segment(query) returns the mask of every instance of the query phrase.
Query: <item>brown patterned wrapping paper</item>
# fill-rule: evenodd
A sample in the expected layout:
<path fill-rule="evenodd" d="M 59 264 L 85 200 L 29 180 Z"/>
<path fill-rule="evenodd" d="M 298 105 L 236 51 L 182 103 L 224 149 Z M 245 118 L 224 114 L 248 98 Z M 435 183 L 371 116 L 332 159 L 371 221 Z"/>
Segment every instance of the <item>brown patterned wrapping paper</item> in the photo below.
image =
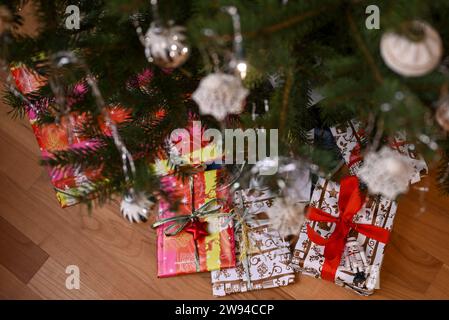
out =
<path fill-rule="evenodd" d="M 354 175 L 357 173 L 363 162 L 360 151 L 366 139 L 363 126 L 359 121 L 352 120 L 344 124 L 331 128 L 330 129 L 335 139 L 337 145 L 340 150 L 344 160 L 348 166 L 351 174 Z M 415 169 L 415 173 L 411 179 L 412 184 L 420 181 L 422 176 L 428 175 L 428 168 L 426 162 L 416 154 L 414 145 L 406 142 L 406 135 L 402 132 L 397 132 L 396 134 L 389 142 L 390 147 L 401 154 L 410 158 Z"/>
<path fill-rule="evenodd" d="M 335 139 L 337 145 L 345 162 L 348 166 L 351 174 L 354 175 L 358 170 L 362 164 L 361 149 L 365 141 L 364 130 L 361 126 L 361 123 L 356 121 L 348 121 L 350 122 L 334 127 L 330 128 L 331 132 Z"/>
<path fill-rule="evenodd" d="M 231 268 L 213 271 L 211 272 L 212 290 L 214 296 L 224 296 L 229 294 L 254 290 L 272 288 L 287 285 L 294 282 L 295 275 L 294 271 L 290 265 L 291 255 L 288 242 L 284 241 L 279 235 L 277 231 L 271 228 L 267 220 L 251 220 L 246 221 L 249 228 L 247 231 L 248 241 L 246 253 L 246 257 L 242 259 L 237 258 L 237 263 L 235 268 Z M 248 215 L 252 216 L 263 212 L 269 207 L 273 205 L 273 198 L 268 191 L 260 191 L 256 192 L 248 191 L 243 192 L 236 192 L 237 202 L 244 207 L 248 211 Z M 241 232 L 236 235 L 236 248 L 239 250 L 243 237 Z M 242 252 L 237 251 L 238 258 Z"/>
<path fill-rule="evenodd" d="M 385 244 L 367 237 L 352 230 L 349 236 L 355 236 L 365 253 L 369 266 L 365 274 L 367 276 L 365 280 L 357 278 L 355 274 L 344 267 L 344 261 L 346 250 L 342 255 L 342 259 L 335 276 L 335 284 L 351 289 L 362 295 L 368 295 L 372 294 L 374 290 L 379 288 L 379 274 L 384 254 Z M 299 239 L 293 252 L 292 267 L 296 270 L 313 277 L 317 278 L 321 278 L 321 272 L 324 261 L 324 247 L 314 243 L 308 238 L 306 226 L 307 220 L 302 227 L 299 235 Z M 370 197 L 359 212 L 355 215 L 353 221 L 357 223 L 369 224 L 391 230 L 397 207 L 396 202 L 377 196 L 375 197 Z M 338 199 L 340 187 L 338 183 L 319 178 L 313 192 L 310 205 L 320 209 L 336 217 L 339 217 L 338 206 Z M 311 226 L 324 237 L 328 236 L 333 232 L 335 225 L 331 223 L 319 222 L 311 222 Z"/>

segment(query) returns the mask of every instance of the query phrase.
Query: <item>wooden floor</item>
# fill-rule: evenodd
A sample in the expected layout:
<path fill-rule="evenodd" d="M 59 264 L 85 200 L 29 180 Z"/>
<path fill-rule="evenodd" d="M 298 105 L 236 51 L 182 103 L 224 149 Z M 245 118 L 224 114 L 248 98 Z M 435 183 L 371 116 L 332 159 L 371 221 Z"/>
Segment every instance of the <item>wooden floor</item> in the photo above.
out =
<path fill-rule="evenodd" d="M 38 165 L 39 149 L 27 120 L 12 120 L 6 113 L 8 108 L 0 104 L 0 298 L 8 299 L 212 299 L 209 273 L 198 274 L 162 279 L 156 278 L 156 235 L 148 224 L 131 225 L 119 216 L 118 206 L 114 204 L 96 209 L 90 217 L 85 209 L 78 206 L 66 209 L 59 208 L 46 171 Z M 428 178 L 426 183 L 430 186 L 430 192 L 422 194 L 415 189 L 401 199 L 391 243 L 387 248 L 381 275 L 381 289 L 368 299 L 449 299 L 449 198 L 439 196 L 432 179 Z M 296 283 L 287 287 L 230 296 L 234 299 L 365 299 L 331 283 L 298 275 Z M 65 270 L 68 265 L 78 265 L 81 273 L 81 290 L 68 290 L 65 286 L 66 275 Z M 420 195 L 425 195 L 425 212 L 421 212 Z"/>

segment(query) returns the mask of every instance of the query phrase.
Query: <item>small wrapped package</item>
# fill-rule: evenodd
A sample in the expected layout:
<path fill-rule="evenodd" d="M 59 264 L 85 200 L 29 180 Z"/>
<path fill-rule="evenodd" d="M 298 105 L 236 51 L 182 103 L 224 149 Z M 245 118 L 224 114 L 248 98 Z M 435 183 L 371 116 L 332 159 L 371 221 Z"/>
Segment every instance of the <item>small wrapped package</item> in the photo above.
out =
<path fill-rule="evenodd" d="M 220 170 L 208 170 L 195 174 L 184 180 L 171 175 L 161 177 L 161 185 L 164 192 L 169 195 L 169 199 L 161 198 L 159 202 L 159 220 L 152 226 L 157 228 L 158 272 L 158 277 L 168 277 L 183 274 L 223 269 L 235 266 L 235 248 L 232 218 L 230 214 L 228 189 L 217 186 Z M 174 204 L 178 208 L 173 208 Z"/>
<path fill-rule="evenodd" d="M 330 128 L 335 140 L 344 160 L 348 167 L 351 174 L 355 176 L 363 163 L 363 159 L 361 151 L 363 146 L 366 142 L 366 137 L 364 127 L 361 122 L 353 120 L 335 127 Z M 402 155 L 404 155 L 410 159 L 413 165 L 415 172 L 410 181 L 413 184 L 420 181 L 422 177 L 428 174 L 428 168 L 426 162 L 418 155 L 416 153 L 414 145 L 407 142 L 405 134 L 402 132 L 397 132 L 396 135 L 389 140 L 389 146 Z"/>
<path fill-rule="evenodd" d="M 295 277 L 294 271 L 290 265 L 291 255 L 288 242 L 281 239 L 279 233 L 270 226 L 269 221 L 262 219 L 248 219 L 245 224 L 240 226 L 239 231 L 236 236 L 237 260 L 235 268 L 224 269 L 211 272 L 212 290 L 214 296 L 223 296 L 234 293 L 285 286 L 294 282 Z M 273 205 L 274 198 L 270 195 L 268 191 L 254 192 L 248 190 L 244 192 L 236 192 L 236 197 L 240 197 L 241 202 L 236 205 L 242 205 L 248 216 L 255 216 Z"/>
<path fill-rule="evenodd" d="M 342 180 L 341 184 L 320 178 L 314 189 L 306 221 L 300 231 L 299 238 L 293 253 L 292 267 L 306 275 L 331 281 L 339 285 L 353 290 L 362 295 L 369 295 L 379 288 L 379 274 L 384 254 L 385 247 L 388 242 L 390 232 L 392 228 L 397 206 L 395 202 L 378 196 L 365 197 L 358 189 L 359 180 L 355 177 L 351 176 Z"/>

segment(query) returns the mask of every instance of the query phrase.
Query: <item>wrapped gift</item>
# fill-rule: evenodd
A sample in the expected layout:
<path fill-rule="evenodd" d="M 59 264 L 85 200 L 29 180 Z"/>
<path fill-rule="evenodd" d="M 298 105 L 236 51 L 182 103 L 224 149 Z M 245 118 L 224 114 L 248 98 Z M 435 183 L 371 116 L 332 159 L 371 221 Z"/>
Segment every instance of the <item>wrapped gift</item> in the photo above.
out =
<path fill-rule="evenodd" d="M 166 152 L 160 152 L 159 156 L 155 161 L 155 172 L 161 176 L 174 174 L 176 165 L 180 171 L 181 169 L 189 173 L 200 167 L 204 167 L 222 163 L 223 153 L 220 146 L 214 141 L 206 141 L 202 139 L 205 130 L 200 121 L 190 121 L 187 127 L 183 129 L 179 129 L 171 133 L 171 136 L 166 139 L 167 148 Z"/>
<path fill-rule="evenodd" d="M 412 184 L 419 182 L 424 175 L 425 177 L 428 173 L 428 168 L 426 162 L 416 153 L 416 149 L 414 145 L 407 142 L 405 133 L 401 132 L 397 132 L 395 136 L 390 139 L 389 144 L 390 147 L 395 150 L 399 153 L 411 159 L 414 169 L 414 174 L 409 182 Z"/>
<path fill-rule="evenodd" d="M 233 224 L 229 206 L 229 193 L 227 188 L 216 186 L 221 170 L 209 170 L 197 173 L 184 180 L 170 175 L 161 177 L 161 188 L 167 194 L 169 198 L 161 198 L 159 202 L 159 220 L 152 226 L 157 228 L 158 272 L 158 277 L 166 277 L 190 273 L 217 270 L 235 266 L 235 250 Z"/>
<path fill-rule="evenodd" d="M 294 270 L 290 267 L 291 254 L 288 243 L 281 238 L 278 232 L 271 227 L 269 221 L 262 219 L 253 219 L 256 215 L 261 214 L 273 205 L 275 199 L 268 190 L 253 190 L 239 191 L 235 193 L 235 204 L 245 212 L 245 224 L 240 226 L 239 231 L 236 236 L 237 260 L 235 268 L 224 269 L 211 272 L 211 276 L 213 295 L 218 296 L 223 296 L 234 293 L 285 286 L 294 282 Z"/>
<path fill-rule="evenodd" d="M 336 143 L 346 164 L 347 164 L 351 174 L 355 174 L 358 170 L 362 164 L 363 159 L 362 157 L 361 150 L 366 140 L 364 128 L 362 127 L 360 122 L 354 121 L 348 121 L 350 122 L 334 127 L 330 128 L 333 135 Z"/>
<path fill-rule="evenodd" d="M 236 206 L 245 212 L 247 216 L 256 215 L 260 213 L 266 212 L 269 208 L 273 207 L 276 200 L 276 197 L 269 188 L 261 189 L 250 188 L 252 189 L 240 190 L 235 191 L 233 200 L 235 205 Z"/>
<path fill-rule="evenodd" d="M 86 113 L 71 112 L 67 115 L 61 116 L 57 123 L 47 123 L 41 124 L 39 120 L 42 115 L 49 111 L 49 105 L 53 102 L 48 99 L 44 99 L 36 104 L 26 106 L 27 115 L 41 151 L 42 157 L 47 158 L 52 157 L 52 152 L 62 151 L 70 149 L 94 149 L 98 146 L 98 142 L 94 139 L 88 139 L 81 136 L 77 133 L 90 115 Z M 70 206 L 78 203 L 79 195 L 89 193 L 91 184 L 105 179 L 101 176 L 102 167 L 97 168 L 82 171 L 77 168 L 65 168 L 61 170 L 57 168 L 48 168 L 51 181 L 55 189 L 57 198 L 62 207 Z M 37 90 L 45 84 L 47 80 L 22 64 L 11 68 L 11 74 L 15 82 L 17 88 L 22 94 L 27 95 Z M 116 123 L 121 123 L 129 120 L 132 112 L 120 106 L 112 106 L 107 109 L 110 119 Z M 87 91 L 87 86 L 81 82 L 75 86 L 71 95 L 68 99 L 68 103 L 74 103 L 82 100 Z M 101 115 L 97 118 L 100 128 L 105 135 L 111 134 Z"/>
<path fill-rule="evenodd" d="M 304 274 L 334 282 L 339 285 L 353 290 L 362 295 L 372 294 L 375 289 L 379 288 L 379 274 L 386 244 L 389 238 L 389 234 L 392 228 L 397 206 L 395 202 L 378 196 L 364 197 L 358 189 L 359 182 L 355 175 L 342 179 L 341 184 L 320 178 L 315 186 L 312 196 L 307 219 L 300 231 L 299 238 L 294 251 L 292 261 L 292 267 Z"/>
<path fill-rule="evenodd" d="M 279 233 L 270 227 L 267 221 L 263 222 L 251 223 L 247 233 L 249 243 L 249 247 L 244 258 L 237 261 L 235 268 L 224 269 L 211 272 L 213 296 L 223 296 L 234 293 L 285 286 L 294 282 L 294 270 L 290 267 L 291 253 L 287 243 L 280 238 Z M 236 242 L 239 248 L 241 241 L 240 237 Z"/>
<path fill-rule="evenodd" d="M 331 128 L 330 128 L 335 140 L 344 160 L 348 166 L 351 174 L 355 175 L 357 173 L 363 162 L 361 150 L 366 141 L 366 137 L 364 128 L 360 121 L 351 120 L 344 124 Z M 413 184 L 420 181 L 422 176 L 428 175 L 428 168 L 426 162 L 418 155 L 416 153 L 415 146 L 407 142 L 405 134 L 402 132 L 397 132 L 395 136 L 390 139 L 389 144 L 390 147 L 410 159 L 415 169 L 415 172 L 410 182 Z"/>
<path fill-rule="evenodd" d="M 351 120 L 344 124 L 331 128 L 330 128 L 336 143 L 341 152 L 342 156 L 348 167 L 351 174 L 356 175 L 363 163 L 363 159 L 361 151 L 363 146 L 366 142 L 366 137 L 364 128 L 361 122 Z M 415 172 L 410 181 L 412 184 L 420 181 L 422 176 L 428 175 L 428 170 L 426 162 L 416 153 L 415 146 L 407 142 L 405 134 L 402 132 L 397 132 L 395 136 L 390 139 L 389 144 L 390 147 L 410 159 L 415 169 Z"/>

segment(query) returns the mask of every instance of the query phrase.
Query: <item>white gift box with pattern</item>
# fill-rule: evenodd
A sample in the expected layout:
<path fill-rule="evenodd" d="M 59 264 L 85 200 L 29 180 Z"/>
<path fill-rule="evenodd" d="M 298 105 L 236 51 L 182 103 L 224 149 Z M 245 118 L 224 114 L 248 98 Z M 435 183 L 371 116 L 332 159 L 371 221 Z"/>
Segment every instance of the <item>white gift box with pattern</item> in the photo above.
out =
<path fill-rule="evenodd" d="M 212 271 L 211 276 L 213 295 L 218 296 L 223 296 L 234 293 L 284 286 L 294 282 L 295 275 L 294 271 L 290 265 L 291 255 L 288 242 L 284 241 L 279 235 L 277 231 L 270 227 L 269 222 L 265 220 L 248 219 L 247 224 L 248 228 L 246 232 L 247 236 L 246 249 L 245 257 L 240 257 L 241 251 L 237 252 L 237 263 L 235 268 L 231 268 Z M 273 198 L 268 191 L 264 191 L 252 192 L 247 191 L 243 192 L 237 192 L 236 196 L 244 202 L 241 203 L 251 216 L 261 213 L 273 205 Z M 236 249 L 240 248 L 243 240 L 242 232 L 236 235 Z"/>
<path fill-rule="evenodd" d="M 335 273 L 334 282 L 339 285 L 353 290 L 362 295 L 368 295 L 373 293 L 374 289 L 379 288 L 379 274 L 384 255 L 385 243 L 370 238 L 361 233 L 351 230 L 350 235 L 355 237 L 364 253 L 368 263 L 363 279 L 345 266 L 346 248 L 341 257 L 341 261 Z M 324 253 L 325 246 L 316 244 L 310 240 L 307 230 L 308 223 L 313 230 L 319 234 L 324 238 L 328 238 L 336 228 L 334 223 L 311 221 L 306 220 L 300 232 L 298 241 L 294 250 L 292 260 L 292 267 L 296 270 L 313 277 L 320 278 L 325 260 Z M 397 207 L 396 203 L 385 198 L 377 196 L 371 196 L 353 218 L 353 222 L 359 224 L 366 224 L 376 226 L 391 231 Z M 338 201 L 340 192 L 340 186 L 338 183 L 319 178 L 313 192 L 310 205 L 323 211 L 335 217 L 339 217 Z"/>
<path fill-rule="evenodd" d="M 345 162 L 348 166 L 351 174 L 356 174 L 364 162 L 361 153 L 361 149 L 366 140 L 364 127 L 360 121 L 352 120 L 341 125 L 330 128 L 332 134 Z M 394 137 L 390 139 L 389 146 L 400 154 L 406 156 L 411 161 L 415 171 L 409 183 L 413 184 L 419 182 L 422 176 L 428 175 L 428 168 L 426 162 L 416 153 L 415 146 L 412 144 L 407 142 L 405 133 L 401 132 L 397 132 Z"/>

